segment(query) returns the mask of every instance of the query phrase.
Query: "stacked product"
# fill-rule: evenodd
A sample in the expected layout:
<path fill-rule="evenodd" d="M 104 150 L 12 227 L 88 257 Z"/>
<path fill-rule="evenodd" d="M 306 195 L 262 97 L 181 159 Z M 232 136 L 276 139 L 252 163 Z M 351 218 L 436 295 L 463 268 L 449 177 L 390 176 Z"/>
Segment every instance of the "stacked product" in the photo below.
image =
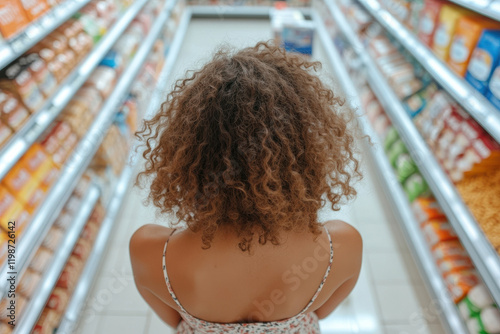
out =
<path fill-rule="evenodd" d="M 229 6 L 273 6 L 276 2 L 273 0 L 188 0 L 187 3 L 189 5 L 198 5 Z M 311 0 L 285 0 L 281 2 L 286 2 L 289 6 L 298 7 L 305 7 L 310 6 Z"/>

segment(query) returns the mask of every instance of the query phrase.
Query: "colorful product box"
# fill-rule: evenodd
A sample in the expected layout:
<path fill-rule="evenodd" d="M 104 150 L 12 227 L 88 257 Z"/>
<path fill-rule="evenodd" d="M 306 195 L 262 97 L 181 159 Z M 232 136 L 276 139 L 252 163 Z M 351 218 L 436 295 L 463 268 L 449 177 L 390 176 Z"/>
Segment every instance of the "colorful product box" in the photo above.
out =
<path fill-rule="evenodd" d="M 499 63 L 500 55 L 500 30 L 483 30 L 482 34 L 475 49 L 472 54 L 465 77 L 468 82 L 477 90 L 485 95 L 488 89 L 488 84 L 494 70 Z"/>
<path fill-rule="evenodd" d="M 439 16 L 438 24 L 435 33 L 434 32 L 432 47 L 436 55 L 443 60 L 446 61 L 448 60 L 449 52 L 451 45 L 452 39 L 455 33 L 458 22 L 461 18 L 471 15 L 470 12 L 460 7 L 452 5 L 444 5 L 441 9 Z"/>

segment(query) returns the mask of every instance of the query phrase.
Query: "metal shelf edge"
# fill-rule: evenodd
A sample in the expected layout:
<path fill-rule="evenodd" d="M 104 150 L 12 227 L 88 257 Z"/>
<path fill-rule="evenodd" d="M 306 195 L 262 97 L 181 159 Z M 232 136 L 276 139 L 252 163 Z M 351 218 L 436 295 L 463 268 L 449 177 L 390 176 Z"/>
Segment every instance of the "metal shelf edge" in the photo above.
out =
<path fill-rule="evenodd" d="M 451 70 L 448 65 L 443 62 L 426 46 L 421 42 L 403 25 L 386 10 L 381 7 L 377 0 L 359 0 L 366 10 L 419 61 L 439 84 L 477 121 L 496 141 L 500 143 L 500 111 L 495 108 L 487 99 L 478 92 L 466 81 Z"/>
<path fill-rule="evenodd" d="M 33 114 L 18 132 L 5 144 L 0 149 L 0 180 L 2 180 L 9 171 L 62 111 L 72 97 L 84 83 L 88 78 L 104 56 L 119 38 L 148 0 L 141 0 L 136 2 L 128 8 L 124 15 L 117 21 L 109 31 L 79 65 L 77 65 L 70 75 L 61 82 L 56 92 L 49 97 L 40 110 Z"/>
<path fill-rule="evenodd" d="M 401 228 L 403 232 L 426 283 L 428 289 L 442 309 L 440 313 L 442 321 L 446 326 L 450 333 L 464 334 L 468 333 L 455 305 L 447 291 L 446 287 L 433 258 L 419 228 L 405 195 L 390 166 L 384 153 L 378 136 L 372 129 L 364 115 L 358 114 L 361 127 L 365 135 L 369 136 L 374 147 L 367 148 L 371 154 L 372 159 L 384 183 L 384 190 L 394 209 L 399 218 Z M 348 74 L 339 55 L 319 17 L 316 17 L 318 30 L 323 46 L 330 57 L 330 62 L 344 91 L 351 92 L 357 91 Z M 362 107 L 358 97 L 349 99 L 354 109 L 360 111 Z"/>
<path fill-rule="evenodd" d="M 483 5 L 478 4 L 477 1 L 465 0 L 448 0 L 454 3 L 478 13 L 491 18 L 495 20 L 500 21 L 500 6 L 497 1 L 493 0 L 489 0 L 487 4 Z M 497 3 L 495 7 L 495 2 Z"/>
<path fill-rule="evenodd" d="M 210 6 L 196 5 L 187 7 L 190 8 L 193 17 L 217 17 L 222 19 L 227 17 L 244 18 L 269 18 L 270 12 L 273 8 L 272 6 L 236 6 L 224 5 L 220 6 L 214 5 Z M 296 9 L 302 12 L 304 15 L 309 16 L 311 12 L 309 8 L 303 7 L 295 7 L 292 9 Z"/>
<path fill-rule="evenodd" d="M 132 167 L 126 166 L 123 171 L 115 190 L 113 198 L 110 204 L 105 218 L 101 225 L 100 230 L 86 264 L 79 279 L 57 332 L 59 334 L 70 334 L 75 332 L 79 314 L 83 308 L 85 300 L 90 289 L 95 276 L 102 260 L 104 252 L 106 248 L 109 237 L 124 199 L 127 188 L 132 175 Z"/>
<path fill-rule="evenodd" d="M 82 204 L 79 210 L 74 217 L 72 225 L 67 230 L 59 248 L 55 251 L 49 268 L 45 271 L 35 292 L 34 296 L 31 297 L 21 320 L 15 327 L 14 333 L 27 333 L 31 331 L 35 325 L 68 259 L 80 235 L 82 230 L 91 214 L 100 196 L 100 189 L 95 185 L 91 185 L 86 195 L 82 200 Z"/>

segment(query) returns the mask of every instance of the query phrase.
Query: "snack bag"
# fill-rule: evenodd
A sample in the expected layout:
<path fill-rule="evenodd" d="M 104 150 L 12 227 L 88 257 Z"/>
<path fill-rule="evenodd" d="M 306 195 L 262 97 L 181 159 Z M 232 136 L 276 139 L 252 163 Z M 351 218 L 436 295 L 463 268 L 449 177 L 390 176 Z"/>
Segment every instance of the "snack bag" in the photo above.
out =
<path fill-rule="evenodd" d="M 498 64 L 500 57 L 500 30 L 483 30 L 482 34 L 476 47 L 472 54 L 465 77 L 468 82 L 477 90 L 483 94 L 487 93 L 488 87 L 488 83 L 494 70 Z"/>
<path fill-rule="evenodd" d="M 438 266 L 442 274 L 446 275 L 451 272 L 474 268 L 470 257 L 466 256 L 462 257 L 454 256 L 452 257 L 447 257 L 442 259 L 438 261 Z"/>
<path fill-rule="evenodd" d="M 384 149 L 386 152 L 389 151 L 392 146 L 399 138 L 399 134 L 396 129 L 392 126 L 388 128 L 384 142 Z"/>
<path fill-rule="evenodd" d="M 423 197 L 419 197 L 413 202 L 411 206 L 416 217 L 418 222 L 421 224 L 433 219 L 444 219 L 446 216 L 442 211 L 439 205 L 434 198 L 429 197 L 427 198 Z"/>
<path fill-rule="evenodd" d="M 410 202 L 413 202 L 417 197 L 422 196 L 429 196 L 430 192 L 428 185 L 422 176 L 418 172 L 414 172 L 404 183 L 403 186 L 404 190 L 407 195 Z"/>
<path fill-rule="evenodd" d="M 467 257 L 468 255 L 467 251 L 463 247 L 461 243 L 457 239 L 448 240 L 439 242 L 432 248 L 432 253 L 435 259 L 438 261 L 442 260 L 446 258 L 459 257 Z"/>
<path fill-rule="evenodd" d="M 491 20 L 488 20 L 483 17 L 479 18 L 474 16 L 464 16 L 458 20 L 456 29 L 451 43 L 448 63 L 453 70 L 460 76 L 464 76 L 473 51 L 480 37 L 483 30 L 489 28 L 500 28 L 499 23 Z"/>
<path fill-rule="evenodd" d="M 418 26 L 418 37 L 422 42 L 432 48 L 432 43 L 434 34 L 438 23 L 439 15 L 441 8 L 445 3 L 444 1 L 430 0 L 426 0 L 422 11 L 420 15 Z"/>
<path fill-rule="evenodd" d="M 434 34 L 432 47 L 436 55 L 443 60 L 446 61 L 448 60 L 450 46 L 457 27 L 458 20 L 465 16 L 470 15 L 470 12 L 460 7 L 452 5 L 444 5 L 441 9 L 439 16 L 438 25 Z"/>
<path fill-rule="evenodd" d="M 438 89 L 437 85 L 433 82 L 428 85 L 416 93 L 412 95 L 403 101 L 404 103 L 404 107 L 407 112 L 412 118 L 418 115 L 425 107 L 434 94 Z"/>
<path fill-rule="evenodd" d="M 26 27 L 29 22 L 21 5 L 17 0 L 2 0 L 0 3 L 0 32 L 3 37 L 7 39 L 15 35 L 19 32 Z"/>
<path fill-rule="evenodd" d="M 479 284 L 480 280 L 475 270 L 469 270 L 471 269 L 454 272 L 451 272 L 444 277 L 446 283 L 455 303 L 457 303 L 461 301 L 473 287 Z"/>
<path fill-rule="evenodd" d="M 415 173 L 419 171 L 415 163 L 408 153 L 402 153 L 397 157 L 395 165 L 397 176 L 400 183 L 402 183 L 409 177 Z"/>
<path fill-rule="evenodd" d="M 403 141 L 399 139 L 391 146 L 391 147 L 387 154 L 390 162 L 393 167 L 397 166 L 396 165 L 396 161 L 399 155 L 403 153 L 408 153 L 408 151 Z"/>
<path fill-rule="evenodd" d="M 29 21 L 33 21 L 44 14 L 46 12 L 50 9 L 50 7 L 45 0 L 22 0 L 20 1 L 24 9 L 24 11 Z"/>
<path fill-rule="evenodd" d="M 435 219 L 424 223 L 422 226 L 422 230 L 427 241 L 430 246 L 432 247 L 440 242 L 449 240 L 453 240 L 457 238 L 455 233 L 451 226 L 446 220 L 440 219 Z"/>

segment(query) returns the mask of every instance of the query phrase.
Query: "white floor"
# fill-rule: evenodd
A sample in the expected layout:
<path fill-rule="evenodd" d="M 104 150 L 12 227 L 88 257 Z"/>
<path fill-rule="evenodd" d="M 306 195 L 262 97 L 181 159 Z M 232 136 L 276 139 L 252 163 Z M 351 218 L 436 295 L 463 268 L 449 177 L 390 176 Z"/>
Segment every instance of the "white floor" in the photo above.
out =
<path fill-rule="evenodd" d="M 330 317 L 321 322 L 322 333 L 367 333 L 407 334 L 444 333 L 431 300 L 421 280 L 398 226 L 387 205 L 371 168 L 366 154 L 362 154 L 365 177 L 357 186 L 359 196 L 338 213 L 323 209 L 320 214 L 320 220 L 342 219 L 354 225 L 360 230 L 364 240 L 364 263 L 360 279 L 353 293 Z M 128 334 L 143 334 L 174 333 L 171 329 L 155 316 L 138 294 L 133 282 L 128 255 L 128 242 L 132 233 L 140 226 L 147 223 L 169 223 L 156 217 L 154 208 L 143 206 L 145 192 L 132 187 L 127 196 L 121 217 L 118 222 L 96 283 L 84 309 L 77 333 L 88 334 L 113 333 Z M 253 45 L 258 41 L 271 38 L 271 30 L 268 20 L 217 20 L 193 19 L 189 28 L 175 67 L 171 82 L 164 88 L 166 92 L 176 78 L 183 76 L 186 70 L 199 68 L 209 57 L 216 46 L 226 42 L 237 47 Z M 323 59 L 320 48 L 316 47 L 315 53 L 318 59 Z M 323 70 L 328 77 L 328 66 L 324 65 Z"/>

